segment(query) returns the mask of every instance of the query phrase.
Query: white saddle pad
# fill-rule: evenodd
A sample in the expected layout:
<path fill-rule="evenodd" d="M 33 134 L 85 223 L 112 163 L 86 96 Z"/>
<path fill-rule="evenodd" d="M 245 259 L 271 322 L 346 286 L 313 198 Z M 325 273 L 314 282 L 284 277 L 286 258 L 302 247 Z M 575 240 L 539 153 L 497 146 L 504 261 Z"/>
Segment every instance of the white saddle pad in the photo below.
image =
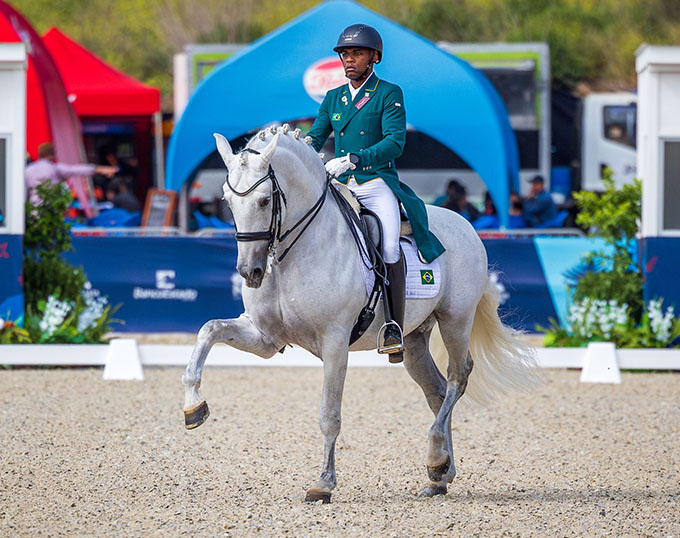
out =
<path fill-rule="evenodd" d="M 406 299 L 426 299 L 435 297 L 439 292 L 441 284 L 441 276 L 439 260 L 435 259 L 432 263 L 427 264 L 420 259 L 415 242 L 411 236 L 400 236 L 400 242 L 406 261 L 407 266 L 406 285 Z M 375 280 L 375 274 L 367 268 L 363 260 L 361 264 L 363 277 L 366 287 L 367 292 L 370 296 Z M 363 244 L 363 235 L 361 238 Z"/>

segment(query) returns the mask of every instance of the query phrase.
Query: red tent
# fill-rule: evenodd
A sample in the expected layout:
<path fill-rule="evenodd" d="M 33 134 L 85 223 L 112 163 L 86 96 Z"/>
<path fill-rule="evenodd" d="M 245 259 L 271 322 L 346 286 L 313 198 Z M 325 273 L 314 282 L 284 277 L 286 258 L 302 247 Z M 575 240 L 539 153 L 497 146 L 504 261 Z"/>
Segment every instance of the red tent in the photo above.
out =
<path fill-rule="evenodd" d="M 108 117 L 113 116 L 150 116 L 160 111 L 160 90 L 144 84 L 112 67 L 56 28 L 50 28 L 42 38 L 58 68 L 76 113 L 81 117 L 86 116 Z"/>
<path fill-rule="evenodd" d="M 139 200 L 144 200 L 149 187 L 162 182 L 164 160 L 163 155 L 161 105 L 159 89 L 144 84 L 111 66 L 53 26 L 41 37 L 59 71 L 71 103 L 82 123 L 85 134 L 85 141 L 90 159 L 97 158 L 93 153 L 95 143 L 88 133 L 105 131 L 124 124 L 134 131 L 133 142 L 135 158 L 138 163 L 135 182 L 135 190 Z M 154 153 L 160 157 L 152 159 Z"/>

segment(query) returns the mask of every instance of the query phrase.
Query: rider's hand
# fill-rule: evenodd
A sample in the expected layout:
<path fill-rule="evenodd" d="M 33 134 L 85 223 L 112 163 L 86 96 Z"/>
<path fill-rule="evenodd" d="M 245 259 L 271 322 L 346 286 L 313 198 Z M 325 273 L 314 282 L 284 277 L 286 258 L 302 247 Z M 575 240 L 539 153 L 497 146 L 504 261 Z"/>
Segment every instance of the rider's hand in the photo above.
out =
<path fill-rule="evenodd" d="M 347 155 L 342 157 L 336 158 L 328 161 L 325 165 L 326 170 L 329 175 L 335 178 L 337 178 L 348 170 L 353 170 L 357 167 L 349 161 L 351 156 Z"/>

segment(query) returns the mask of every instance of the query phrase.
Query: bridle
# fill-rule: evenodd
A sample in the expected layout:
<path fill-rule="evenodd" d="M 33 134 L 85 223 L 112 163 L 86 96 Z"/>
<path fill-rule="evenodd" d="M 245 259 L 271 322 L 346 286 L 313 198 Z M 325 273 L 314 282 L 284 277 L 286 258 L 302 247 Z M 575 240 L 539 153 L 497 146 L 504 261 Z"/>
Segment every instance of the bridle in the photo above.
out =
<path fill-rule="evenodd" d="M 267 174 L 258 180 L 245 191 L 238 191 L 229 183 L 229 175 L 226 176 L 226 184 L 232 193 L 240 197 L 244 197 L 250 194 L 260 185 L 270 179 L 272 183 L 272 190 L 271 194 L 272 204 L 272 213 L 268 231 L 250 232 L 242 232 L 236 231 L 235 236 L 237 242 L 268 241 L 268 254 L 277 262 L 281 262 L 314 219 L 319 212 L 324 202 L 332 178 L 328 175 L 321 195 L 312 207 L 290 228 L 282 233 L 282 208 L 288 204 L 285 194 L 281 188 L 273 168 L 269 165 Z M 280 256 L 276 256 L 276 245 L 283 241 L 307 219 L 306 223 L 295 238 Z M 251 148 L 246 148 L 242 150 L 259 155 L 259 152 Z"/>

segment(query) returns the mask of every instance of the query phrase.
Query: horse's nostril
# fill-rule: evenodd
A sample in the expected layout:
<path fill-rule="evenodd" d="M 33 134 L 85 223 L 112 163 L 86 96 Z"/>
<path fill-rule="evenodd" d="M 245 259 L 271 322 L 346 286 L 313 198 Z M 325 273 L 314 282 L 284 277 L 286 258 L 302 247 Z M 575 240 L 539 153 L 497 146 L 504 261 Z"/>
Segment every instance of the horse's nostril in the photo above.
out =
<path fill-rule="evenodd" d="M 258 278 L 262 276 L 263 274 L 263 270 L 260 268 L 255 268 L 253 271 L 253 276 L 254 278 Z"/>

